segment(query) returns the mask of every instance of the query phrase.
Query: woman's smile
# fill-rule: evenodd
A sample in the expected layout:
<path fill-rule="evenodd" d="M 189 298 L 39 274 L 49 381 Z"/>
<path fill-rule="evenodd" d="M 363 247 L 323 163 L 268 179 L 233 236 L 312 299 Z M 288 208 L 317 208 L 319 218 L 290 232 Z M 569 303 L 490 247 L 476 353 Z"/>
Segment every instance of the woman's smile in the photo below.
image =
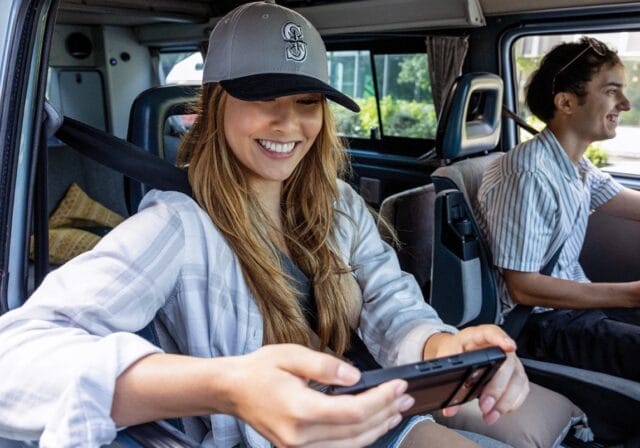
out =
<path fill-rule="evenodd" d="M 269 140 L 264 139 L 260 139 L 256 141 L 265 151 L 270 156 L 278 158 L 281 157 L 286 157 L 292 153 L 297 142 L 293 141 L 287 142 L 280 142 Z"/>

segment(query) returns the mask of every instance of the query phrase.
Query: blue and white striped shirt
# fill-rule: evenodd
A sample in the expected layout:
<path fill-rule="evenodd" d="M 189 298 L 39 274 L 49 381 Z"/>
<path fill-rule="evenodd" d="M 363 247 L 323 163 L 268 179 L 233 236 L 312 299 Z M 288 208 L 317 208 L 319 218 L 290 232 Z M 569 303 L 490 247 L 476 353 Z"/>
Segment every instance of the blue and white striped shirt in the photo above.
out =
<path fill-rule="evenodd" d="M 180 193 L 151 191 L 142 201 L 139 212 L 114 229 L 91 251 L 77 257 L 50 274 L 25 305 L 0 317 L 0 437 L 39 441 L 42 447 L 96 447 L 110 442 L 117 434 L 110 413 L 116 378 L 135 360 L 161 350 L 135 334 L 156 316 L 174 339 L 181 353 L 207 358 L 248 354 L 262 346 L 263 334 L 262 316 L 243 275 L 238 259 L 206 213 L 190 198 Z M 426 304 L 414 277 L 401 272 L 394 250 L 381 240 L 376 225 L 363 200 L 346 184 L 341 182 L 335 225 L 339 254 L 350 268 L 362 294 L 359 333 L 374 357 L 384 366 L 419 361 L 426 339 L 438 331 L 456 332 L 455 328 L 443 324 L 433 309 Z M 229 448 L 237 446 L 270 447 L 270 443 L 246 423 L 228 415 L 211 415 L 200 420 L 209 431 L 202 442 L 203 447 Z"/>
<path fill-rule="evenodd" d="M 475 206 L 480 228 L 493 256 L 493 263 L 499 272 L 504 269 L 526 272 L 538 272 L 549 262 L 564 242 L 557 264 L 552 273 L 553 277 L 583 282 L 589 281 L 579 263 L 579 256 L 584 240 L 590 213 L 616 195 L 623 188 L 611 176 L 599 170 L 583 157 L 576 165 L 572 162 L 552 132 L 548 128 L 530 140 L 522 143 L 494 162 L 485 172 Z M 497 276 L 498 290 L 505 314 L 514 307 L 501 274 Z"/>

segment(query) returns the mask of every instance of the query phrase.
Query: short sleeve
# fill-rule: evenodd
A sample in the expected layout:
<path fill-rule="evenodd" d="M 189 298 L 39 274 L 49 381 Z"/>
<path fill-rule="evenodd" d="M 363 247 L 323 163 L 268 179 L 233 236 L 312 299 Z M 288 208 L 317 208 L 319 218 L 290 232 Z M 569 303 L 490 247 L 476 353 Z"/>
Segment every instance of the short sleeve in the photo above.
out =
<path fill-rule="evenodd" d="M 584 158 L 581 162 L 581 167 L 586 170 L 591 193 L 590 208 L 593 210 L 598 208 L 603 205 L 619 193 L 622 189 L 622 185 L 614 179 L 611 175 L 600 170 L 594 166 L 591 162 Z"/>

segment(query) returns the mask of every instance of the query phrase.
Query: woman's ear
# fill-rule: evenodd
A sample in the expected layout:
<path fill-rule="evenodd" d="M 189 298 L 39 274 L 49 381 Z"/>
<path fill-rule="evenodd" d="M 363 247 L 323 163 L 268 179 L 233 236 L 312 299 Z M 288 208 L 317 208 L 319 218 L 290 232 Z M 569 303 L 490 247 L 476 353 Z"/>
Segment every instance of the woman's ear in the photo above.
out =
<path fill-rule="evenodd" d="M 560 113 L 568 115 L 572 115 L 577 104 L 577 98 L 575 94 L 567 92 L 557 92 L 554 97 L 554 101 L 555 109 Z"/>

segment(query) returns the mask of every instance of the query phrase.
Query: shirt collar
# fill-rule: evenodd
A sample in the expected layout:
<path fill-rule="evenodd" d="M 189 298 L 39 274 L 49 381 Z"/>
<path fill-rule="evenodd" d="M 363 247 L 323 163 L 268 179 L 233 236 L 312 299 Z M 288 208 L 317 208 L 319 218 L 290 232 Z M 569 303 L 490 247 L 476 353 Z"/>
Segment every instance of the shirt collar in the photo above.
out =
<path fill-rule="evenodd" d="M 541 132 L 540 137 L 547 145 L 547 146 L 551 151 L 552 156 L 556 162 L 559 169 L 565 176 L 572 180 L 579 180 L 580 178 L 577 166 L 572 162 L 552 131 L 547 127 Z"/>

